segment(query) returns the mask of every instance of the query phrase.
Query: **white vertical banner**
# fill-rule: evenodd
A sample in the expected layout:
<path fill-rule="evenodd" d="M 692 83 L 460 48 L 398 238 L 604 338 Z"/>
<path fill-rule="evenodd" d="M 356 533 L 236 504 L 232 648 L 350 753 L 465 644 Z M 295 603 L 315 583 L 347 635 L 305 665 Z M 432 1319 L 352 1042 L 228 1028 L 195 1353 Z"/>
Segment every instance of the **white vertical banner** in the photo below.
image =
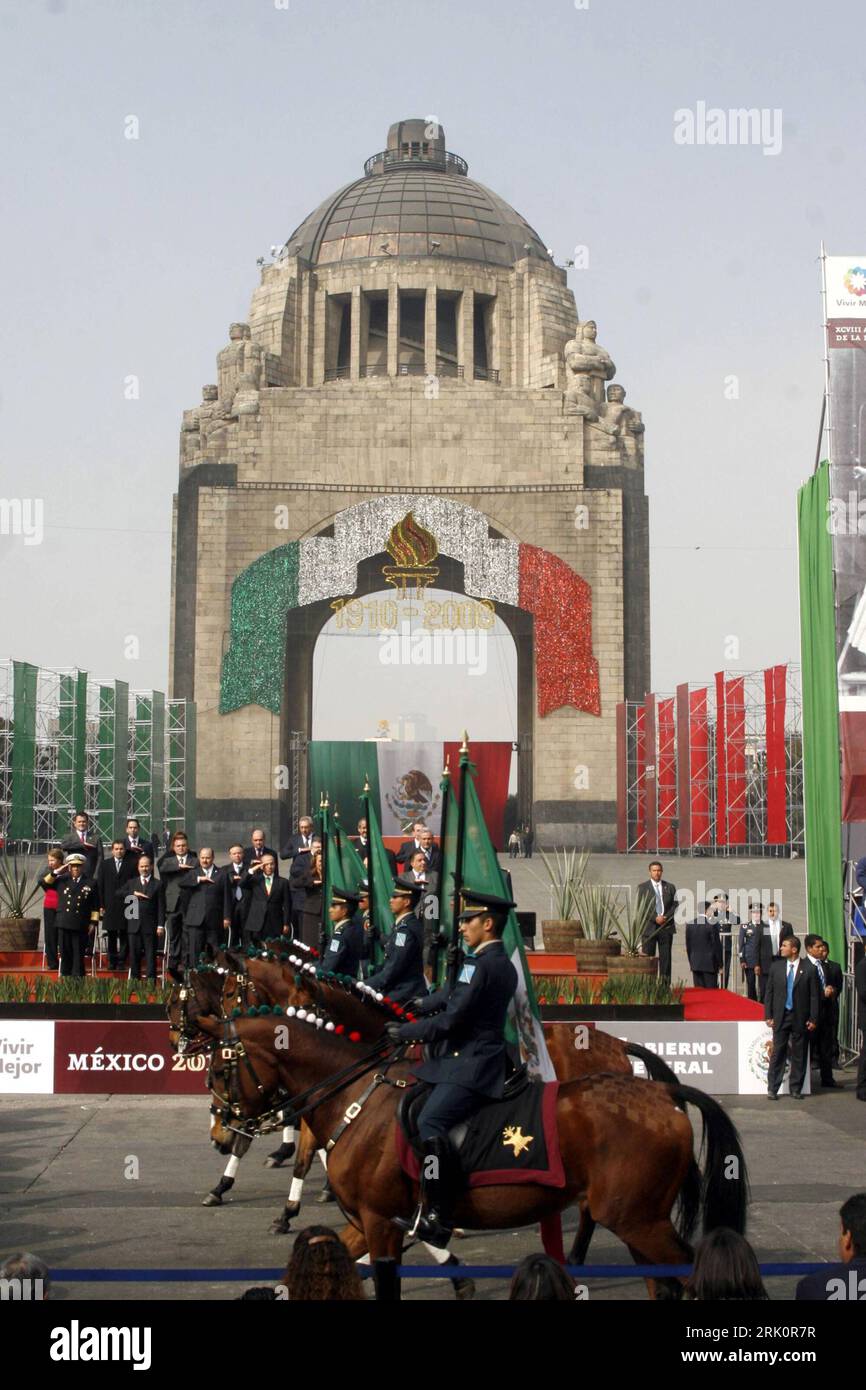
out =
<path fill-rule="evenodd" d="M 438 837 L 441 821 L 441 794 L 439 785 L 442 774 L 444 752 L 442 742 L 393 742 L 378 743 L 378 768 L 382 819 L 381 830 L 382 836 L 410 835 L 413 821 L 421 818 Z"/>
<path fill-rule="evenodd" d="M 54 1089 L 54 1049 L 55 1025 L 53 1021 L 0 1020 L 0 1094 L 13 1094 L 31 1093 L 52 1094 Z"/>

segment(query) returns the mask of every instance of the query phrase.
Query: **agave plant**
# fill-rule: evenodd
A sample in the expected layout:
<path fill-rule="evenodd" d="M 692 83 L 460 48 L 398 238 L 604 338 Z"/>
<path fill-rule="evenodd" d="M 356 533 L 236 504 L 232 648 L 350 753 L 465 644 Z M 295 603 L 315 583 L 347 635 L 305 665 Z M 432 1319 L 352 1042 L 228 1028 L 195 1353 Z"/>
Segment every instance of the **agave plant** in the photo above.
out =
<path fill-rule="evenodd" d="M 652 915 L 652 902 L 648 897 L 636 894 L 628 897 L 623 905 L 614 909 L 615 925 L 616 932 L 623 944 L 623 955 L 637 957 L 640 953 L 641 946 L 655 935 L 659 928 L 655 925 L 652 930 L 648 930 Z"/>
<path fill-rule="evenodd" d="M 26 869 L 19 870 L 17 856 L 1 855 L 0 860 L 0 905 L 3 909 L 3 915 L 13 919 L 21 919 L 25 917 L 29 905 L 37 897 L 40 890 L 37 883 L 32 880 Z"/>
<path fill-rule="evenodd" d="M 583 882 L 575 893 L 575 906 L 585 940 L 589 942 L 602 942 L 610 937 L 616 924 L 615 908 L 610 888 L 606 885 L 590 884 Z"/>
<path fill-rule="evenodd" d="M 559 920 L 566 921 L 574 920 L 575 914 L 575 899 L 583 883 L 589 858 L 589 851 L 554 849 L 552 858 L 543 850 L 538 850 L 549 876 L 554 902 L 554 909 Z"/>

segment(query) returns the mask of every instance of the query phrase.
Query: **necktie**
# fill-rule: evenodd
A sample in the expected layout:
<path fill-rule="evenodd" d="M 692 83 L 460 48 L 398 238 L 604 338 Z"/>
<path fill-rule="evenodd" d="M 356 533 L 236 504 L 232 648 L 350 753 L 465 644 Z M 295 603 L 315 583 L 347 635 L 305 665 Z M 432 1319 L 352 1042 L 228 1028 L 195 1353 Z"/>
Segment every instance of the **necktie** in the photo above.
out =
<path fill-rule="evenodd" d="M 119 873 L 121 866 L 122 861 L 118 860 L 115 860 L 116 872 Z"/>
<path fill-rule="evenodd" d="M 788 966 L 786 998 L 786 1009 L 791 1010 L 793 1007 L 793 990 L 796 966 L 794 962 L 790 962 Z"/>
<path fill-rule="evenodd" d="M 655 889 L 658 911 L 658 915 L 663 915 L 663 900 L 661 884 L 657 882 L 655 885 Z"/>
<path fill-rule="evenodd" d="M 80 841 L 83 843 L 85 839 L 85 832 L 78 831 L 80 832 L 79 833 Z"/>
<path fill-rule="evenodd" d="M 268 895 L 270 895 L 271 889 L 272 880 L 270 878 L 266 878 L 265 882 L 266 886 L 266 891 Z"/>
<path fill-rule="evenodd" d="M 141 879 L 142 887 L 146 887 L 149 880 L 143 877 Z"/>
<path fill-rule="evenodd" d="M 815 963 L 821 986 L 822 990 L 824 989 L 826 984 L 825 977 L 822 965 L 817 959 Z"/>

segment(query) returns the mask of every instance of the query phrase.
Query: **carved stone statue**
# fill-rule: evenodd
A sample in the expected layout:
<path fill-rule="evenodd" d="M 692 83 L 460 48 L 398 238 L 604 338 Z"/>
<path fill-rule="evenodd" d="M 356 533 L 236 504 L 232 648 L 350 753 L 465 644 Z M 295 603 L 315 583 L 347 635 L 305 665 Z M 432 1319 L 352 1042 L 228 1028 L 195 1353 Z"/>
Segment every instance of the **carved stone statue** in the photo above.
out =
<path fill-rule="evenodd" d="M 578 323 L 577 333 L 566 345 L 563 353 L 566 367 L 567 383 L 565 394 L 565 407 L 567 412 L 580 415 L 591 421 L 597 420 L 604 409 L 604 383 L 615 375 L 615 365 L 609 354 L 596 342 L 597 326 L 594 320 Z"/>
<path fill-rule="evenodd" d="M 645 432 L 640 413 L 625 405 L 625 388 L 615 382 L 607 388 L 605 405 L 601 408 L 597 424 L 598 429 L 617 438 L 623 438 L 626 433 L 639 434 Z"/>

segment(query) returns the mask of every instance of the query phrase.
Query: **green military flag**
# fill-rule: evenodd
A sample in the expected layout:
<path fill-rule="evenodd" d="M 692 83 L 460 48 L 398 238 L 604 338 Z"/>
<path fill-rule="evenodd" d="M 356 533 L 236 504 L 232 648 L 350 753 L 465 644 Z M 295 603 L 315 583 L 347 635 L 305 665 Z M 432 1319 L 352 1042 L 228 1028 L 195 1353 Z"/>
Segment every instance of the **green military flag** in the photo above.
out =
<path fill-rule="evenodd" d="M 374 967 L 378 968 L 384 962 L 384 946 L 393 929 L 394 921 L 389 905 L 393 874 L 381 835 L 374 800 L 371 796 L 369 783 L 365 780 L 365 786 L 361 798 L 363 814 L 367 821 L 367 830 L 370 853 L 366 872 L 360 857 L 361 869 L 358 880 L 366 876 L 369 884 L 370 918 L 372 934 L 370 958 Z"/>

